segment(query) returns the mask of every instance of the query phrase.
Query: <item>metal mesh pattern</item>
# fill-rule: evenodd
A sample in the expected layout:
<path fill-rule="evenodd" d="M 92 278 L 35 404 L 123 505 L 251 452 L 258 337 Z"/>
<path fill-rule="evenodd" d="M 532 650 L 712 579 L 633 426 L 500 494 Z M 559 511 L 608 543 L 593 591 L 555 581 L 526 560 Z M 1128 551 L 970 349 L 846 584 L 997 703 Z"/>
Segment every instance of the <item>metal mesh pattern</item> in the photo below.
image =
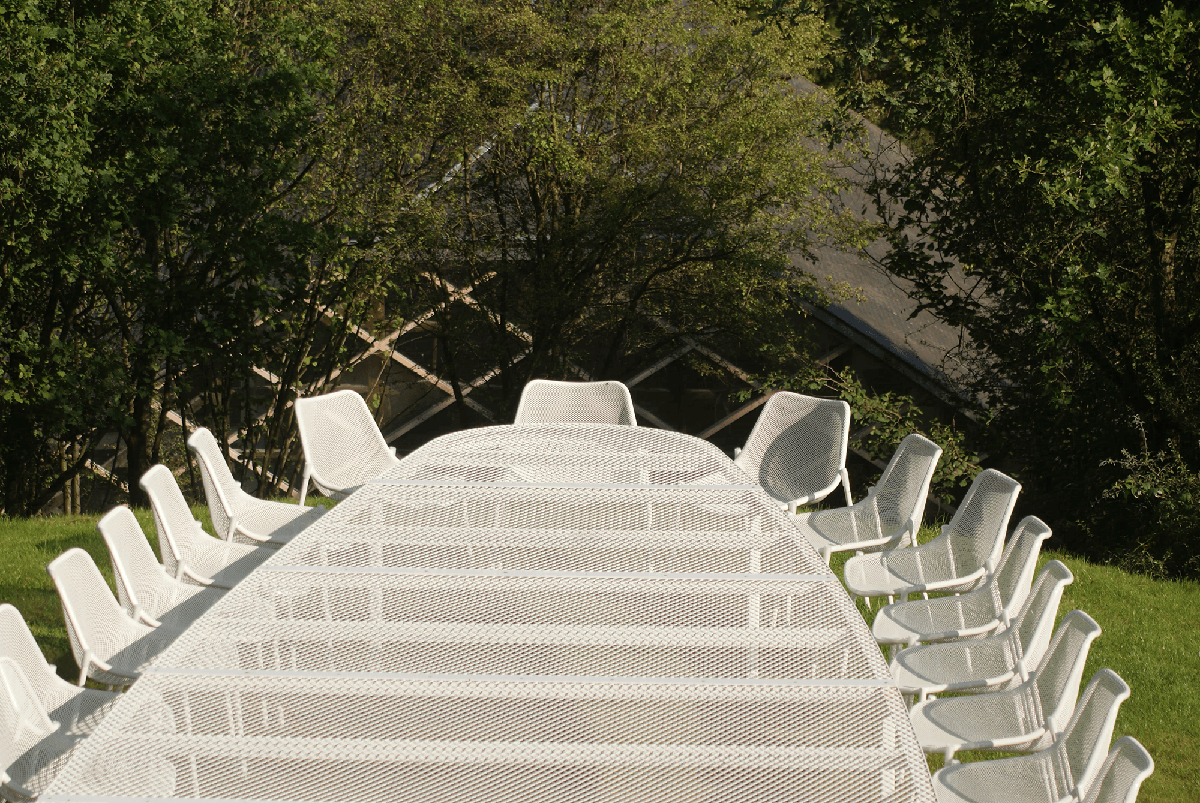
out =
<path fill-rule="evenodd" d="M 1006 759 L 958 764 L 942 769 L 933 777 L 938 803 L 1056 803 L 1065 799 L 1078 799 L 1086 794 L 1092 780 L 1097 774 L 1107 751 L 1118 708 L 1130 692 L 1126 684 L 1110 669 L 1102 669 L 1095 674 L 1080 697 L 1079 706 L 1060 740 L 1050 747 L 1030 755 Z"/>
<path fill-rule="evenodd" d="M 978 475 L 951 521 L 937 538 L 921 546 L 870 555 L 856 556 L 847 561 L 844 571 L 846 583 L 851 592 L 865 597 L 902 595 L 925 590 L 969 590 L 993 569 L 1002 551 L 1005 533 L 1021 485 L 1005 475 L 988 468 Z"/>
<path fill-rule="evenodd" d="M 213 436 L 207 429 L 197 428 L 189 438 L 188 445 L 196 453 L 214 530 L 228 540 L 255 545 L 261 543 L 276 546 L 287 542 L 314 522 L 325 512 L 323 507 L 309 507 L 258 499 L 246 493 L 233 477 Z"/>
<path fill-rule="evenodd" d="M 785 518 L 775 511 L 760 490 L 572 488 L 566 495 L 561 489 L 540 487 L 402 486 L 372 484 L 357 492 L 354 506 L 339 505 L 302 539 L 271 556 L 270 565 L 325 566 L 402 569 L 572 571 L 582 572 L 808 574 L 830 577 L 829 570 Z"/>
<path fill-rule="evenodd" d="M 1004 628 L 1019 611 L 1028 594 L 1042 542 L 1051 536 L 1050 529 L 1040 519 L 1030 516 L 1022 520 L 1006 546 L 995 574 L 986 585 L 962 595 L 899 602 L 885 607 L 879 611 L 872 626 L 872 632 L 877 641 L 884 644 L 913 644 L 923 641 L 940 641 L 980 635 Z"/>
<path fill-rule="evenodd" d="M 235 590 L 224 604 L 155 662 L 159 666 L 261 671 L 433 673 L 514 676 L 822 679 L 843 678 L 866 680 L 885 676 L 887 669 L 875 645 L 850 623 L 853 607 L 834 581 L 784 582 L 780 581 L 614 580 L 603 578 L 557 578 L 335 574 L 265 570 Z"/>
<path fill-rule="evenodd" d="M 9 658 L 0 658 L 0 765 L 6 770 L 4 797 L 11 799 L 20 799 L 39 794 L 53 779 L 69 757 L 78 740 L 57 730 L 57 725 L 49 719 L 30 683 L 16 662 Z"/>
<path fill-rule="evenodd" d="M 1023 668 L 1026 674 L 1040 663 L 1049 642 L 1063 590 L 1074 579 L 1067 567 L 1058 561 L 1051 561 L 1042 569 L 1024 606 L 1008 629 L 985 638 L 921 645 L 901 651 L 892 662 L 892 673 L 900 687 L 910 693 L 926 694 L 961 688 L 1003 687 L 1021 682 Z"/>
<path fill-rule="evenodd" d="M 268 556 L 267 552 L 255 546 L 234 543 L 211 538 L 194 518 L 170 470 L 160 464 L 150 469 L 141 479 L 140 485 L 146 491 L 154 514 L 164 568 L 170 576 L 187 583 L 230 588 L 245 577 Z"/>
<path fill-rule="evenodd" d="M 628 389 L 623 383 L 614 381 L 588 382 L 572 382 L 545 380 L 531 380 L 523 389 L 514 421 L 517 425 L 547 423 L 578 424 L 598 424 L 636 426 L 636 420 L 631 396 Z"/>
<path fill-rule="evenodd" d="M 771 497 L 790 506 L 819 500 L 834 490 L 840 482 L 845 465 L 848 443 L 850 412 L 848 403 L 838 400 L 820 399 L 782 391 L 773 394 L 764 406 L 744 448 L 735 461 L 750 477 L 759 482 Z"/>
<path fill-rule="evenodd" d="M 223 589 L 188 585 L 168 577 L 154 555 L 131 510 L 120 505 L 101 518 L 98 526 L 110 553 L 120 605 L 131 617 L 151 626 L 164 622 L 179 628 L 185 627 L 205 612 L 224 593 Z"/>
<path fill-rule="evenodd" d="M 363 398 L 353 390 L 343 390 L 317 397 L 297 400 L 295 404 L 296 421 L 310 478 L 320 491 L 327 496 L 341 498 L 394 465 L 396 461 L 393 453 L 384 440 Z"/>
<path fill-rule="evenodd" d="M 86 735 L 91 733 L 118 697 L 117 693 L 80 688 L 61 679 L 46 661 L 21 614 L 12 605 L 4 604 L 0 606 L 0 657 L 11 659 L 20 667 L 33 693 L 52 720 L 59 723 L 66 734 Z"/>
<path fill-rule="evenodd" d="M 1066 616 L 1052 640 L 1044 659 L 1027 681 L 1012 689 L 989 695 L 945 698 L 919 703 L 910 712 L 919 741 L 927 752 L 946 751 L 947 756 L 959 749 L 1000 749 L 1017 752 L 1040 750 L 1048 747 L 1065 727 L 1074 708 L 1084 667 L 1091 643 L 1100 633 L 1100 627 L 1082 611 L 1073 611 Z"/>
<path fill-rule="evenodd" d="M 919 529 L 933 472 L 941 453 L 941 448 L 918 434 L 911 434 L 902 441 L 877 484 L 864 499 L 850 507 L 818 511 L 797 515 L 794 521 L 813 547 L 827 558 L 835 551 L 857 550 L 867 551 L 902 546 L 905 538 Z"/>
<path fill-rule="evenodd" d="M 403 458 L 398 465 L 381 475 L 386 480 L 547 484 L 704 485 L 752 485 L 756 484 L 714 446 L 682 434 L 644 428 L 615 429 L 604 425 L 541 425 L 491 427 L 461 431 L 435 440 Z"/>
<path fill-rule="evenodd" d="M 1138 741 L 1130 736 L 1125 736 L 1117 740 L 1096 777 L 1092 782 L 1083 803 L 1135 803 L 1141 783 L 1154 772 L 1154 763 L 1150 755 Z"/>
<path fill-rule="evenodd" d="M 698 799 L 749 801 L 796 799 L 797 792 L 817 800 L 929 800 L 924 762 L 912 758 L 913 741 L 897 698 L 884 689 L 745 686 L 542 683 L 294 678 L 278 679 L 154 675 L 137 685 L 111 725 L 122 736 L 104 751 L 87 742 L 55 787 L 75 794 L 282 800 L 509 801 L 513 800 L 692 801 Z M 842 732 L 816 724 L 838 712 L 860 724 Z M 133 777 L 123 779 L 113 768 L 129 769 Z"/>
<path fill-rule="evenodd" d="M 113 596 L 89 554 L 74 547 L 53 560 L 47 568 L 57 588 L 63 607 L 68 636 L 77 662 L 85 675 L 107 685 L 126 685 L 139 675 L 146 663 L 169 645 L 178 634 L 178 630 L 166 626 L 152 628 L 129 619 Z"/>
<path fill-rule="evenodd" d="M 761 489 L 698 487 L 601 487 L 379 481 L 365 486 L 260 566 L 159 656 L 61 773 L 43 799 L 55 803 L 87 797 L 301 801 L 656 801 L 903 801 L 934 803 L 928 774 L 901 698 L 864 623 L 826 566 Z"/>

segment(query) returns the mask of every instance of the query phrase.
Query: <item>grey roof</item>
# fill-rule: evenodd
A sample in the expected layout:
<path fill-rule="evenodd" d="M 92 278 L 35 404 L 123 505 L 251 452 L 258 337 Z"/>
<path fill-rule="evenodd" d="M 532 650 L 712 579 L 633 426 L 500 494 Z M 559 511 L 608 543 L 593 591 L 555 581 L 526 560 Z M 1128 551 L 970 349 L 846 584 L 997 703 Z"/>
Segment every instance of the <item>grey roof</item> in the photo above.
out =
<path fill-rule="evenodd" d="M 910 283 L 886 271 L 879 262 L 889 248 L 884 240 L 880 238 L 861 252 L 847 252 L 831 246 L 819 246 L 813 249 L 814 262 L 801 254 L 792 254 L 792 262 L 820 279 L 830 278 L 834 282 L 844 282 L 862 291 L 863 300 L 836 301 L 824 309 L 815 311 L 819 320 L 842 330 L 846 334 L 871 341 L 883 352 L 938 386 L 940 390 L 961 396 L 959 378 L 965 375 L 965 368 L 955 355 L 963 335 L 958 328 L 946 324 L 927 311 L 915 313 L 918 303 L 907 295 Z M 866 119 L 860 118 L 869 146 L 869 156 L 849 168 L 839 171 L 852 185 L 838 198 L 842 205 L 869 220 L 878 221 L 874 200 L 866 190 L 871 179 L 899 163 L 908 155 L 903 145 Z M 797 91 L 818 92 L 823 91 L 805 79 L 793 79 Z"/>

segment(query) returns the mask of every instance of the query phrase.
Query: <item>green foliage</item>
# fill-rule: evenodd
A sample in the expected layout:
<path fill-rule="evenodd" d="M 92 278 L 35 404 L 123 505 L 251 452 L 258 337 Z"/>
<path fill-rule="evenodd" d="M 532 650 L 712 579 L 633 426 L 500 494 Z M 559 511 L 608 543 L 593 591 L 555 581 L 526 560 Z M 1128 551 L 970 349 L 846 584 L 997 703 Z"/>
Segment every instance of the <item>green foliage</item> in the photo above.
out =
<path fill-rule="evenodd" d="M 912 396 L 887 392 L 881 394 L 868 391 L 850 370 L 846 369 L 833 375 L 826 385 L 851 406 L 855 427 L 870 428 L 855 444 L 872 458 L 886 463 L 905 436 L 916 432 L 938 444 L 943 450 L 931 481 L 930 493 L 933 498 L 949 505 L 956 503 L 981 469 L 978 455 L 970 452 L 963 431 L 929 416 L 918 406 Z"/>
<path fill-rule="evenodd" d="M 813 147 L 836 115 L 828 100 L 795 92 L 780 79 L 806 72 L 823 47 L 824 28 L 814 16 L 786 30 L 764 26 L 727 3 L 620 2 L 582 6 L 549 4 L 507 11 L 502 29 L 525 44 L 487 61 L 490 72 L 537 89 L 487 127 L 487 140 L 463 144 L 460 177 L 407 210 L 421 238 L 398 245 L 404 263 L 429 279 L 422 286 L 427 304 L 440 303 L 436 320 L 449 364 L 468 361 L 502 365 L 501 381 L 510 404 L 530 375 L 572 375 L 572 364 L 597 378 L 620 376 L 641 354 L 664 346 L 663 328 L 645 323 L 647 313 L 667 323 L 675 338 L 697 334 L 761 340 L 795 306 L 790 293 L 813 282 L 791 266 L 786 254 L 823 238 L 852 239 L 861 233 L 852 219 L 835 211 L 830 199 L 839 184 L 829 166 L 847 157 L 844 149 Z M 467 287 L 490 312 L 486 316 L 454 304 L 450 287 Z"/>
<path fill-rule="evenodd" d="M 1122 566 L 1158 577 L 1179 573 L 1200 577 L 1200 525 L 1195 518 L 1200 496 L 1200 473 L 1191 468 L 1173 444 L 1168 450 L 1155 453 L 1132 453 L 1124 449 L 1120 458 L 1107 462 L 1121 470 L 1122 475 L 1103 495 L 1105 499 L 1120 501 L 1122 509 L 1120 514 L 1133 539 L 1120 552 L 1117 559 Z"/>
<path fill-rule="evenodd" d="M 294 12 L 265 6 L 235 7 L 170 0 L 117 0 L 98 9 L 72 9 L 29 2 L 3 13 L 6 71 L 0 78 L 0 103 L 6 111 L 0 160 L 0 218 L 7 236 L 0 252 L 0 425 L 6 433 L 0 448 L 5 509 L 14 514 L 36 511 L 78 468 L 78 461 L 64 468 L 53 458 L 64 442 L 91 444 L 106 430 L 122 432 L 134 477 L 156 460 L 160 414 L 181 374 L 201 364 L 196 380 L 235 379 L 250 372 L 272 330 L 254 326 L 266 313 L 283 308 L 308 287 L 311 261 L 331 234 L 297 203 L 320 96 L 332 86 L 320 63 L 328 46 L 320 31 L 300 25 Z"/>
<path fill-rule="evenodd" d="M 1131 467 L 1115 461 L 1122 449 L 1178 455 L 1191 472 L 1200 466 L 1200 201 L 1200 76 L 1193 65 L 1200 45 L 1199 12 L 1169 3 L 1004 3 L 976 0 L 934 4 L 902 1 L 839 6 L 840 26 L 852 44 L 838 78 L 848 95 L 881 110 L 888 125 L 914 146 L 910 158 L 886 175 L 878 188 L 881 209 L 894 232 L 886 267 L 913 283 L 922 306 L 969 335 L 963 358 L 976 369 L 969 388 L 975 398 L 994 415 L 989 451 L 1012 458 L 1021 473 L 1030 510 L 1046 517 L 1071 546 L 1097 556 L 1116 555 L 1135 543 L 1161 543 L 1103 493 Z M 1179 562 L 1189 550 L 1157 553 L 1173 571 L 1192 571 Z"/>

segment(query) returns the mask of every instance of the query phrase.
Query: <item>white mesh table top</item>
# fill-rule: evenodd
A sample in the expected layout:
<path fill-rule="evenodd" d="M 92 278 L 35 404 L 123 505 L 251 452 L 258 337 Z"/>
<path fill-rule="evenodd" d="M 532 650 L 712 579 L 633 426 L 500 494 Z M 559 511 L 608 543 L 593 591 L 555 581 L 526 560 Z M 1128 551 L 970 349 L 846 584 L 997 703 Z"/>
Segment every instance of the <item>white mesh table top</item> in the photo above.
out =
<path fill-rule="evenodd" d="M 713 445 L 683 434 L 638 427 L 579 424 L 527 424 L 463 430 L 437 439 L 409 454 L 380 479 L 468 483 L 665 485 L 738 486 L 757 488 L 757 484 Z"/>
<path fill-rule="evenodd" d="M 460 432 L 419 450 L 426 455 L 361 489 L 269 558 L 163 652 L 71 759 L 42 798 L 47 802 L 155 800 L 560 802 L 807 801 L 934 801 L 926 763 L 882 655 L 844 590 L 794 526 L 718 452 L 703 475 L 672 472 L 670 453 L 684 463 L 711 452 L 709 445 L 681 436 L 628 428 L 538 426 Z M 535 482 L 454 472 L 485 455 L 491 438 L 506 444 L 515 429 L 561 434 L 523 453 Z M 581 473 L 557 473 L 555 461 L 602 428 L 610 454 L 655 454 L 658 482 L 608 482 L 621 459 L 574 464 Z M 419 463 L 427 482 L 394 474 Z M 544 445 L 549 468 L 539 468 L 535 456 Z M 449 456 L 438 475 L 437 448 Z"/>

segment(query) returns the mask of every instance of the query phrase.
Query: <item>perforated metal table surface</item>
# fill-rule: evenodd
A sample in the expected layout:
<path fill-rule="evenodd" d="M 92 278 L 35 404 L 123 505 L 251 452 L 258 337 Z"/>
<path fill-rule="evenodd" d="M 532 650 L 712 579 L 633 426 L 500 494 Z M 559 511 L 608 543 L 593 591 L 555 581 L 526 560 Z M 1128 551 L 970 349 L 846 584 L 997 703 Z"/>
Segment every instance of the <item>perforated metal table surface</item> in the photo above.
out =
<path fill-rule="evenodd" d="M 631 427 L 534 425 L 467 430 L 432 442 L 336 507 L 251 574 L 164 652 L 71 759 L 42 799 L 48 802 L 136 800 L 375 801 L 622 801 L 894 801 L 933 802 L 929 775 L 901 698 L 868 630 L 838 581 L 768 497 L 713 446 L 684 435 Z"/>

